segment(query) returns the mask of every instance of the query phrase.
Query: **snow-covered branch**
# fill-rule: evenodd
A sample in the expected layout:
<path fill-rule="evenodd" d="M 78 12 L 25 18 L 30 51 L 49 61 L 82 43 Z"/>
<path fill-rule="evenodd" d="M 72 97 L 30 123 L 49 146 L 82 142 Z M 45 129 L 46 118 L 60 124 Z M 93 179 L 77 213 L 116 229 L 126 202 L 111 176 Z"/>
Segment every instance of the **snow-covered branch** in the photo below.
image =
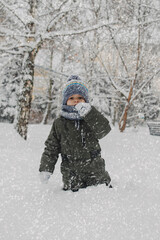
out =
<path fill-rule="evenodd" d="M 41 36 L 46 39 L 51 39 L 55 37 L 66 36 L 78 35 L 93 31 L 97 30 L 101 28 L 106 27 L 110 25 L 117 25 L 118 23 L 119 22 L 115 22 L 109 23 L 104 21 L 104 22 L 97 24 L 94 25 L 90 27 L 85 27 L 81 29 L 77 30 L 60 31 L 58 31 L 47 33 L 44 35 Z"/>
<path fill-rule="evenodd" d="M 22 23 L 25 28 L 26 28 L 26 25 L 24 21 L 19 17 L 17 13 L 13 10 L 2 0 L 0 0 L 0 2 L 5 8 L 7 10 L 13 14 L 18 20 L 18 21 Z"/>
<path fill-rule="evenodd" d="M 100 56 L 97 56 L 97 57 L 99 60 L 102 66 L 107 74 L 108 78 L 112 85 L 116 90 L 116 91 L 121 93 L 126 99 L 128 98 L 128 94 L 124 91 L 124 89 L 117 85 L 117 84 L 110 75 L 107 68 L 106 67 L 103 61 Z"/>
<path fill-rule="evenodd" d="M 58 75 L 60 75 L 65 77 L 69 77 L 69 75 L 59 72 L 49 68 L 38 65 L 35 65 L 36 68 L 42 69 L 52 73 L 54 73 Z"/>
<path fill-rule="evenodd" d="M 158 18 L 154 20 L 145 21 L 133 24 L 129 23 L 127 24 L 129 28 L 134 28 L 141 27 L 149 25 L 154 24 L 158 22 L 160 22 L 160 18 Z"/>
<path fill-rule="evenodd" d="M 110 25 L 117 25 L 117 22 L 108 23 L 106 22 L 102 22 L 104 23 L 97 24 L 90 27 L 85 27 L 81 29 L 77 30 L 59 31 L 54 31 L 49 33 L 45 32 L 42 32 L 41 35 L 42 39 L 45 40 L 49 40 L 55 38 L 53 37 L 67 36 L 78 35 L 93 31 L 97 30 L 101 28 L 106 27 Z M 10 30 L 9 34 L 5 33 L 7 34 L 7 36 L 15 37 L 13 36 L 17 37 L 34 38 L 36 38 L 37 34 L 27 34 L 23 33 L 21 34 L 13 33 L 15 32 Z M 4 36 L 3 33 L 2 36 Z M 38 35 L 39 37 L 39 32 Z"/>
<path fill-rule="evenodd" d="M 50 30 L 54 24 L 55 20 L 60 16 L 63 15 L 68 14 L 69 11 L 73 11 L 71 10 L 66 10 L 68 11 L 59 12 L 55 15 L 53 19 L 50 20 L 46 28 L 48 32 L 49 30 L 50 32 Z"/>
<path fill-rule="evenodd" d="M 152 81 L 154 77 L 160 73 L 160 69 L 158 70 L 145 82 L 137 92 L 132 98 L 130 102 L 132 105 L 132 103 L 135 99 L 142 91 L 150 81 Z"/>

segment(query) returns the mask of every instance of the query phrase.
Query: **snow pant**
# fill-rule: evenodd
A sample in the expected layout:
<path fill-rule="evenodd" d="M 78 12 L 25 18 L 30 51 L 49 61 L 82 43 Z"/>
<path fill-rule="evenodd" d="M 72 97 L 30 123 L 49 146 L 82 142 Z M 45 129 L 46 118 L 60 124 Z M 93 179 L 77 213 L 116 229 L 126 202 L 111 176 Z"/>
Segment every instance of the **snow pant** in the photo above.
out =
<path fill-rule="evenodd" d="M 105 162 L 103 158 L 102 159 L 100 155 L 96 157 L 91 159 L 85 160 L 68 160 L 67 157 L 62 157 L 61 169 L 63 184 L 64 182 L 64 189 L 67 190 L 77 190 L 81 188 L 86 188 L 84 187 L 95 185 L 102 184 L 106 183 L 107 185 L 110 183 L 111 179 L 108 172 L 105 169 Z"/>

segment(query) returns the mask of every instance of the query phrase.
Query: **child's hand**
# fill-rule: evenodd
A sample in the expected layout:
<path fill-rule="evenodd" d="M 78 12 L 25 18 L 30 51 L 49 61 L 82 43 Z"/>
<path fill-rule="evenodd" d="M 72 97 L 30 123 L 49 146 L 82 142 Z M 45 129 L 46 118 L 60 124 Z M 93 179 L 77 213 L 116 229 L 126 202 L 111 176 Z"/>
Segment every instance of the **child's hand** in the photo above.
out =
<path fill-rule="evenodd" d="M 39 175 L 41 183 L 46 184 L 47 184 L 49 179 L 52 174 L 50 172 L 46 172 L 42 171 L 42 173 L 41 171 Z"/>
<path fill-rule="evenodd" d="M 78 112 L 80 116 L 80 117 L 84 117 L 89 113 L 91 109 L 91 105 L 89 103 L 85 103 L 82 102 L 78 103 L 75 107 Z"/>

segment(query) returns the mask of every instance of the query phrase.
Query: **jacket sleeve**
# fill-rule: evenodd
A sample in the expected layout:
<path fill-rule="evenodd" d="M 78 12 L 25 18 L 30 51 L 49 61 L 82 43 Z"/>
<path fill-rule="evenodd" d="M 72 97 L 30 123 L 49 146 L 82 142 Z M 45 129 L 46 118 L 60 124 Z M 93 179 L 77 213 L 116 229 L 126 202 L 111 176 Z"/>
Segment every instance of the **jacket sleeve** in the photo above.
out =
<path fill-rule="evenodd" d="M 99 139 L 100 139 L 107 135 L 111 130 L 111 128 L 109 122 L 96 108 L 92 106 L 91 110 L 84 118 L 84 120 L 90 128 L 94 133 L 98 140 Z"/>
<path fill-rule="evenodd" d="M 55 166 L 56 163 L 58 159 L 58 156 L 60 152 L 60 142 L 57 135 L 56 131 L 55 122 L 54 122 L 49 135 L 45 143 L 45 148 L 41 158 L 40 166 L 39 170 L 40 172 L 42 171 L 49 172 L 53 173 Z"/>

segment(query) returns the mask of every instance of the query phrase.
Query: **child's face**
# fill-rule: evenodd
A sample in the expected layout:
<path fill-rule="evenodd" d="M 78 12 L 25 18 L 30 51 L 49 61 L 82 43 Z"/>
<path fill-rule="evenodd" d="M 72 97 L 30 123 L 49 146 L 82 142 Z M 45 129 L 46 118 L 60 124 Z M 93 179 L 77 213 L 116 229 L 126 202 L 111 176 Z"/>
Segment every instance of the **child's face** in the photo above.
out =
<path fill-rule="evenodd" d="M 74 106 L 81 102 L 85 102 L 85 100 L 82 96 L 78 94 L 73 94 L 75 95 L 70 96 L 67 101 L 67 105 L 70 106 Z"/>

